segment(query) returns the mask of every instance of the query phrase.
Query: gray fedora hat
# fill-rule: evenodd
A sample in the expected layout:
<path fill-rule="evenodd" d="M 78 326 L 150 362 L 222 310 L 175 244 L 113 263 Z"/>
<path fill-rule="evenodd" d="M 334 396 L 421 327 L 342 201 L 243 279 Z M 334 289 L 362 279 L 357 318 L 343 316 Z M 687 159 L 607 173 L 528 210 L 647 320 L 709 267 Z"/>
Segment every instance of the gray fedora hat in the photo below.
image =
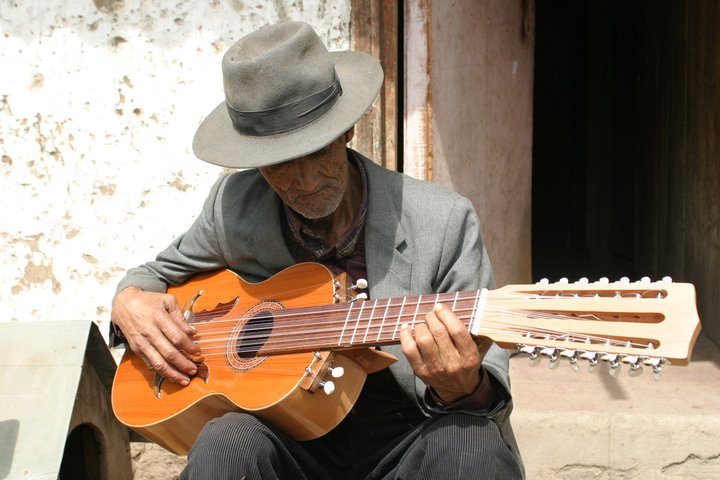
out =
<path fill-rule="evenodd" d="M 222 61 L 225 100 L 206 117 L 197 130 L 193 142 L 193 152 L 201 159 L 220 166 L 235 168 L 251 168 L 267 166 L 309 154 L 325 147 L 355 124 L 366 112 L 379 92 L 383 78 L 382 68 L 376 59 L 364 53 L 351 51 L 329 52 L 314 30 L 305 22 L 284 22 L 264 27 L 238 40 L 225 54 Z"/>

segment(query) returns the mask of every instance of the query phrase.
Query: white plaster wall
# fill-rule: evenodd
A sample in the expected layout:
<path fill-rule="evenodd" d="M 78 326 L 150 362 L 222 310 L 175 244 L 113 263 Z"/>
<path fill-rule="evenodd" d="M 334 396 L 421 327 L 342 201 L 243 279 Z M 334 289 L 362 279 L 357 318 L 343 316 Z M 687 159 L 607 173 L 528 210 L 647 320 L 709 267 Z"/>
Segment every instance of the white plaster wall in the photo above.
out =
<path fill-rule="evenodd" d="M 314 26 L 332 50 L 349 48 L 350 0 L 297 0 L 293 2 L 252 0 L 173 1 L 145 0 L 0 0 L 0 259 L 0 321 L 93 319 L 106 335 L 114 287 L 126 269 L 150 259 L 193 221 L 208 190 L 223 170 L 194 158 L 190 147 L 195 130 L 202 118 L 223 100 L 220 62 L 222 54 L 236 39 L 262 25 L 288 19 L 303 20 Z"/>

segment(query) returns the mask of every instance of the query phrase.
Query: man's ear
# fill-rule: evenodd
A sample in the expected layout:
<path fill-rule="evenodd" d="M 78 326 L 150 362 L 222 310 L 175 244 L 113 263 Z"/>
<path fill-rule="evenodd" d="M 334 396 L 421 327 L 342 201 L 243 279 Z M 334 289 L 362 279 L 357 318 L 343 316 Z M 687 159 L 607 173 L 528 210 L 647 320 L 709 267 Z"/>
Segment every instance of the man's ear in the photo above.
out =
<path fill-rule="evenodd" d="M 345 132 L 345 143 L 349 143 L 354 137 L 354 124 L 350 129 Z"/>

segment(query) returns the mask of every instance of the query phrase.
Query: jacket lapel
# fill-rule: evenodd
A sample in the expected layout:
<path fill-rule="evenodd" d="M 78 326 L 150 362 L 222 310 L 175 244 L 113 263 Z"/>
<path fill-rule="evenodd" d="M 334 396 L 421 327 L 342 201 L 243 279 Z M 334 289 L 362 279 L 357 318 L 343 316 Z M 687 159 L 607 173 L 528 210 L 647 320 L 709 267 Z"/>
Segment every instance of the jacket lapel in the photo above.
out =
<path fill-rule="evenodd" d="M 400 297 L 410 294 L 412 266 L 408 256 L 402 253 L 411 248 L 401 224 L 401 216 L 395 205 L 401 197 L 403 191 L 395 191 L 389 188 L 388 182 L 382 182 L 379 177 L 384 174 L 384 168 L 378 166 L 369 160 L 356 153 L 361 159 L 366 170 L 368 181 L 368 209 L 365 229 L 366 261 L 370 294 L 374 298 Z"/>
<path fill-rule="evenodd" d="M 401 215 L 397 205 L 402 197 L 402 183 L 392 186 L 392 182 L 380 180 L 381 175 L 387 175 L 386 170 L 358 154 L 362 160 L 368 176 L 368 189 L 369 201 L 365 235 L 366 241 L 366 259 L 370 296 L 375 299 L 407 296 L 411 291 L 412 264 L 407 254 L 413 247 L 401 225 Z M 414 373 L 405 358 L 400 345 L 388 345 L 381 348 L 401 360 L 390 366 L 390 368 L 401 387 L 416 404 Z"/>

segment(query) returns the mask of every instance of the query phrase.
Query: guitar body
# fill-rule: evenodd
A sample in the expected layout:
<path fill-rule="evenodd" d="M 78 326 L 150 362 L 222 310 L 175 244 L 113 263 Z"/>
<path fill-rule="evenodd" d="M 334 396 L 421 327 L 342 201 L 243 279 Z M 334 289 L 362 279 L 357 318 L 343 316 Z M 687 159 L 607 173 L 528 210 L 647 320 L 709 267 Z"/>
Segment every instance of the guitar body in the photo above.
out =
<path fill-rule="evenodd" d="M 129 349 L 125 353 L 117 370 L 112 391 L 112 403 L 115 414 L 120 421 L 145 437 L 178 454 L 186 454 L 207 421 L 232 411 L 249 412 L 267 420 L 297 440 L 307 440 L 321 436 L 336 426 L 349 412 L 360 393 L 366 376 L 366 369 L 349 356 L 327 352 L 316 354 L 312 352 L 265 356 L 237 356 L 237 339 L 233 340 L 232 332 L 256 321 L 259 312 L 332 303 L 335 291 L 334 278 L 325 267 L 315 264 L 298 264 L 263 282 L 251 285 L 230 271 L 221 271 L 194 277 L 190 282 L 168 290 L 182 305 L 202 291 L 192 309 L 198 317 L 193 323 L 198 332 L 194 339 L 201 344 L 203 363 L 207 368 L 206 380 L 197 376 L 185 387 L 165 381 L 157 388 L 158 379 L 142 360 Z M 344 368 L 344 376 L 332 380 L 337 387 L 332 394 L 326 394 L 319 386 L 330 366 Z M 276 317 L 273 322 L 283 322 L 282 318 Z"/>

